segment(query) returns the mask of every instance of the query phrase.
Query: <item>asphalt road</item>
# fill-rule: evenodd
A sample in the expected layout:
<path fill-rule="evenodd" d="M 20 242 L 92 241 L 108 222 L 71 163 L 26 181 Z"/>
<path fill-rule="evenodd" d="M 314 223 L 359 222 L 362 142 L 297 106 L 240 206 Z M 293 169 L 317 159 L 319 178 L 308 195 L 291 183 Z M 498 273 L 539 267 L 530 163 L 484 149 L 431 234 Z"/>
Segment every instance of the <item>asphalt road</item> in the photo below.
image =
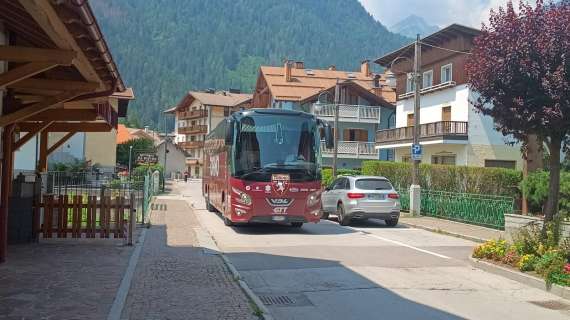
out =
<path fill-rule="evenodd" d="M 183 196 L 194 205 L 201 224 L 212 235 L 218 246 L 229 258 L 253 291 L 265 302 L 276 319 L 520 319 L 570 319 L 570 303 L 546 292 L 470 267 L 468 257 L 476 243 L 401 225 L 395 228 L 386 227 L 382 221 L 372 221 L 347 227 L 340 226 L 334 221 L 322 221 L 317 224 L 306 224 L 300 229 L 283 226 L 261 225 L 237 227 L 226 227 L 218 215 L 206 211 L 199 192 L 200 184 L 196 181 L 179 185 Z"/>

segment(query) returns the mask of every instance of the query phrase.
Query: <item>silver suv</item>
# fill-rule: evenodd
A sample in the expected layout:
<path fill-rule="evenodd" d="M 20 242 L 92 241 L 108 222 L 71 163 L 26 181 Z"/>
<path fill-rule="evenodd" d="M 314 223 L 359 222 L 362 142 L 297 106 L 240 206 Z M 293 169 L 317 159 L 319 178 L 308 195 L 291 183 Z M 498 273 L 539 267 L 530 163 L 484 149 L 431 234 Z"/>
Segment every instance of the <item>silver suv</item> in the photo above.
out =
<path fill-rule="evenodd" d="M 340 225 L 349 225 L 352 219 L 365 219 L 372 218 L 384 220 L 387 225 L 392 227 L 397 225 L 400 214 L 400 206 L 399 195 L 393 187 L 389 180 L 383 177 L 373 176 L 339 176 L 325 190 L 322 195 L 323 220 L 328 218 L 329 214 L 336 214 Z"/>

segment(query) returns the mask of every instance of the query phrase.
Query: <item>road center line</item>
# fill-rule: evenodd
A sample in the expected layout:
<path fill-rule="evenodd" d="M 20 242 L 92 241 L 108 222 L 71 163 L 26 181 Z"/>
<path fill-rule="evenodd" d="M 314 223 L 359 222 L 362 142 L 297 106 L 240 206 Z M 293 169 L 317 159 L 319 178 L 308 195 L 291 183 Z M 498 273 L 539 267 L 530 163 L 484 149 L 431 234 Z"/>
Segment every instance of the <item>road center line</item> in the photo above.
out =
<path fill-rule="evenodd" d="M 374 238 L 388 242 L 405 247 L 424 253 L 432 255 L 440 258 L 447 259 L 451 259 L 450 257 L 430 251 L 415 247 L 395 240 L 393 240 L 379 236 L 376 235 L 365 231 L 360 230 L 350 227 L 344 227 L 355 231 L 360 232 L 366 235 L 370 236 Z"/>

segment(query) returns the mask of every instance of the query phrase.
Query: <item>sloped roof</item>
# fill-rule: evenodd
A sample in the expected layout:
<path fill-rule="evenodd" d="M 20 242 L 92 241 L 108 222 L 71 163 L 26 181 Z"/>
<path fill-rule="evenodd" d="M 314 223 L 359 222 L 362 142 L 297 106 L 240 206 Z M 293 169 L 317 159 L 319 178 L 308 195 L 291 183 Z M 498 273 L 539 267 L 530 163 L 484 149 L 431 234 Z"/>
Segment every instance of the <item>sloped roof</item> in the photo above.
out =
<path fill-rule="evenodd" d="M 389 103 L 396 99 L 394 95 L 393 99 L 390 94 L 393 90 L 382 85 L 385 81 L 383 76 L 380 77 L 381 88 L 374 88 L 374 80 L 373 75 L 366 75 L 360 72 L 332 70 L 308 69 L 291 68 L 291 81 L 287 82 L 284 75 L 284 67 L 266 66 L 260 66 L 260 74 L 263 76 L 272 95 L 276 100 L 303 101 L 311 99 L 323 91 L 331 89 L 336 85 L 337 78 L 339 82 L 350 82 L 358 86 L 371 93 L 374 91 L 382 93 L 382 96 L 375 95 L 378 99 L 382 99 Z"/>
<path fill-rule="evenodd" d="M 163 112 L 168 113 L 172 113 L 176 109 L 182 107 L 189 106 L 194 100 L 198 100 L 204 105 L 214 106 L 231 107 L 235 107 L 251 101 L 254 95 L 250 94 L 238 93 L 233 93 L 225 91 L 218 92 L 214 93 L 203 92 L 199 91 L 189 91 L 187 95 L 178 103 L 174 109 L 169 109 Z"/>

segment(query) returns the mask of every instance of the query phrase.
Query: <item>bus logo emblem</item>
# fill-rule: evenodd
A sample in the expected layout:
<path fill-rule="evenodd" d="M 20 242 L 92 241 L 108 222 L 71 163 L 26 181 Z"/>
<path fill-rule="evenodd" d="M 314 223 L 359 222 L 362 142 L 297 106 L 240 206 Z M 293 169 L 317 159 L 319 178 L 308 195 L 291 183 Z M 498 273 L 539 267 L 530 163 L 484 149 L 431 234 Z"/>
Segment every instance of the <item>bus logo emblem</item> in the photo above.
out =
<path fill-rule="evenodd" d="M 272 177 L 272 186 L 274 191 L 279 194 L 284 194 L 287 190 L 289 186 L 290 178 L 291 177 L 287 174 L 273 174 Z"/>

